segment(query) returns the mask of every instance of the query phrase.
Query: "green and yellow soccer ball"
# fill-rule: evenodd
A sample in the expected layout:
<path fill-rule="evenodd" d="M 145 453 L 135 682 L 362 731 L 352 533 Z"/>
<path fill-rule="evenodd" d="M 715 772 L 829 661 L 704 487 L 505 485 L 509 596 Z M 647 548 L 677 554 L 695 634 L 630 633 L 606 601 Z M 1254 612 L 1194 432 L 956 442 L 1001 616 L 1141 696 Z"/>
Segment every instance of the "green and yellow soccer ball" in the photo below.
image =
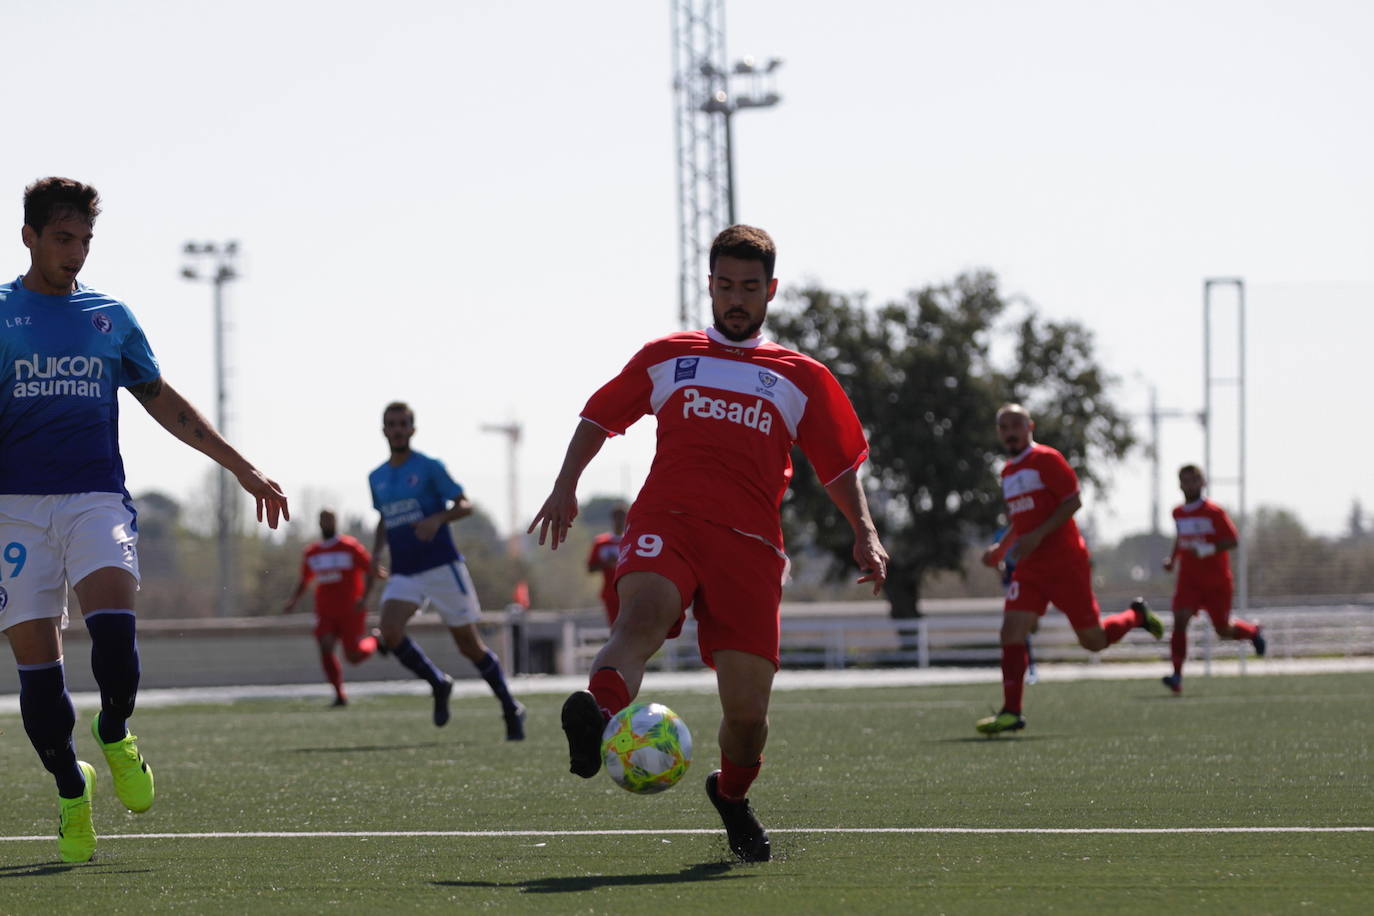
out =
<path fill-rule="evenodd" d="M 637 794 L 650 794 L 660 792 L 674 786 L 687 771 L 692 755 L 692 739 L 685 722 L 668 707 L 657 703 L 635 703 L 618 712 L 607 724 L 602 737 L 601 752 L 607 772 L 620 787 Z"/>

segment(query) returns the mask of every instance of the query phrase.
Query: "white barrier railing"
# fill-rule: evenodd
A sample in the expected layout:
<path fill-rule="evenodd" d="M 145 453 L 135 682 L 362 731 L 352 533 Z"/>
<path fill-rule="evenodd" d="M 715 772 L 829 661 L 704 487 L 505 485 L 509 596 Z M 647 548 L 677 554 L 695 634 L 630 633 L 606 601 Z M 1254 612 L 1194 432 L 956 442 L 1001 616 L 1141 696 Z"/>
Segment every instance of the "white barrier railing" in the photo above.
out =
<path fill-rule="evenodd" d="M 906 621 L 880 617 L 814 618 L 783 618 L 781 626 L 781 654 L 784 667 L 844 668 L 853 666 L 994 664 L 1000 659 L 999 636 L 1001 614 L 927 615 Z M 1244 615 L 1263 624 L 1269 657 L 1289 657 L 1374 655 L 1374 606 L 1269 608 Z M 1051 610 L 1032 639 L 1037 661 L 1169 659 L 1169 635 L 1158 642 L 1139 630 L 1099 655 L 1084 653 L 1065 617 Z M 562 622 L 556 656 L 559 673 L 583 672 L 610 632 L 604 624 L 586 625 L 570 619 Z M 1246 659 L 1253 651 L 1249 643 L 1218 639 L 1206 614 L 1193 619 L 1189 635 L 1189 657 L 1208 666 L 1214 657 Z M 666 670 L 700 667 L 694 622 L 689 618 L 681 636 L 666 643 L 650 664 Z M 1172 626 L 1167 612 L 1163 613 L 1167 626 Z"/>

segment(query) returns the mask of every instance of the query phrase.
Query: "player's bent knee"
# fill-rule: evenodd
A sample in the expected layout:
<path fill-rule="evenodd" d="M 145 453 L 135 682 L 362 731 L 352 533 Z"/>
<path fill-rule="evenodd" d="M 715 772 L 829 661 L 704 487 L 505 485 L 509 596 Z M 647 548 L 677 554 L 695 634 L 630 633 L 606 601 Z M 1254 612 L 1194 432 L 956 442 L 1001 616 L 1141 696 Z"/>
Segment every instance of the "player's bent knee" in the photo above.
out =
<path fill-rule="evenodd" d="M 1076 631 L 1076 635 L 1081 646 L 1090 651 L 1096 652 L 1104 650 L 1108 645 L 1105 632 L 1099 630 L 1088 630 L 1084 631 Z"/>

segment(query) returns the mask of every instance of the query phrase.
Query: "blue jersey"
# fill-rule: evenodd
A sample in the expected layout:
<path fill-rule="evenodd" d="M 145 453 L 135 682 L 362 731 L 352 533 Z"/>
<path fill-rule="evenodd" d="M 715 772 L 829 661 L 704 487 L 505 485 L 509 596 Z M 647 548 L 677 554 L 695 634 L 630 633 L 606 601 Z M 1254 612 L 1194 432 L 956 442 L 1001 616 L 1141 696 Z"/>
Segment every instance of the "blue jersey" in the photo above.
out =
<path fill-rule="evenodd" d="M 0 494 L 44 495 L 101 492 L 124 493 L 124 470 L 118 444 L 118 389 L 151 381 L 160 375 L 158 364 L 137 321 L 125 304 L 81 284 L 69 295 L 47 295 L 27 290 L 19 279 L 0 285 Z"/>
<path fill-rule="evenodd" d="M 385 525 L 393 573 L 413 575 L 463 558 L 455 547 L 448 525 L 441 526 L 432 540 L 425 542 L 416 537 L 414 525 L 425 517 L 446 510 L 449 502 L 463 496 L 463 488 L 451 479 L 442 462 L 412 450 L 408 459 L 398 467 L 386 462 L 368 475 L 374 507 L 380 512 Z"/>

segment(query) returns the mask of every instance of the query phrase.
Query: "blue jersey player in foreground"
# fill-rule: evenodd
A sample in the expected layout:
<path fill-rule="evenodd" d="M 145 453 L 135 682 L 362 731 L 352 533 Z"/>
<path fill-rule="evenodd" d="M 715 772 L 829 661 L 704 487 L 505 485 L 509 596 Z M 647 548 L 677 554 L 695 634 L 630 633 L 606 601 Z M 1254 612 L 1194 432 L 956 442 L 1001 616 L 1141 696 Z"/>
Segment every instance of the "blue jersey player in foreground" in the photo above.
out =
<path fill-rule="evenodd" d="M 498 658 L 482 641 L 476 625 L 482 611 L 466 566 L 453 541 L 448 525 L 472 513 L 472 507 L 461 486 L 452 480 L 441 462 L 409 448 L 415 431 L 413 410 L 404 402 L 392 402 L 383 411 L 383 431 L 392 456 L 368 476 L 374 506 L 381 513 L 373 548 L 374 567 L 367 583 L 368 589 L 378 571 L 383 546 L 391 550 L 390 574 L 382 596 L 380 645 L 431 687 L 434 702 L 433 721 L 437 727 L 448 723 L 452 678 L 437 667 L 405 632 L 408 621 L 424 605 L 432 605 L 448 628 L 460 652 L 474 664 L 502 705 L 507 740 L 523 740 L 526 709 L 511 695 Z"/>
<path fill-rule="evenodd" d="M 136 513 L 126 488 L 118 441 L 118 388 L 127 388 L 155 420 L 178 438 L 228 469 L 257 501 L 257 517 L 275 528 L 279 518 L 289 518 L 287 500 L 279 487 L 233 449 L 191 404 L 165 381 L 141 328 L 125 304 L 75 281 L 89 252 L 100 201 L 94 188 L 69 179 L 46 177 L 25 189 L 22 239 L 32 258 L 28 273 L 0 286 L 0 559 L 0 630 L 7 636 L 19 670 L 21 715 L 24 727 L 45 768 L 55 777 L 59 799 L 59 851 L 64 862 L 88 862 L 97 846 L 91 812 L 96 770 L 76 757 L 74 740 L 75 710 L 65 682 L 61 632 L 67 623 L 66 588 L 74 590 L 91 640 L 91 666 L 102 700 L 90 728 L 110 767 L 116 796 L 131 812 L 146 812 L 154 800 L 154 777 L 126 724 L 134 709 L 140 670 L 133 608 L 139 580 Z"/>

